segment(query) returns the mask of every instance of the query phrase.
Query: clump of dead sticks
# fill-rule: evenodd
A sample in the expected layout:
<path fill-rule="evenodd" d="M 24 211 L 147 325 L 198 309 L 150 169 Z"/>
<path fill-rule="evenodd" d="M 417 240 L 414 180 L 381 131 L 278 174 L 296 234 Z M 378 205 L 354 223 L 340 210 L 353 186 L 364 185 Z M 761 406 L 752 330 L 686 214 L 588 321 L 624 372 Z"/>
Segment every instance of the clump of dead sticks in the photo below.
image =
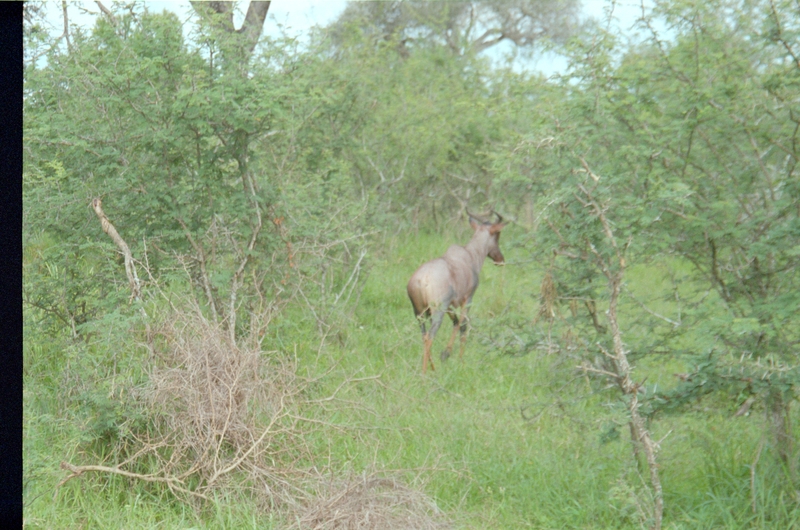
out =
<path fill-rule="evenodd" d="M 148 383 L 136 393 L 138 400 L 137 407 L 147 419 L 146 429 L 131 432 L 130 439 L 125 440 L 130 456 L 114 466 L 92 465 L 78 466 L 64 462 L 61 467 L 71 472 L 59 485 L 86 472 L 102 472 L 165 485 L 177 496 L 194 501 L 209 501 L 215 492 L 232 487 L 244 487 L 274 505 L 289 502 L 294 498 L 291 476 L 296 474 L 293 462 L 304 456 L 298 405 L 305 384 L 296 376 L 293 363 L 283 356 L 261 351 L 257 341 L 232 342 L 226 329 L 204 317 L 200 308 L 195 305 L 189 311 L 170 315 L 153 331 L 160 337 Z"/>

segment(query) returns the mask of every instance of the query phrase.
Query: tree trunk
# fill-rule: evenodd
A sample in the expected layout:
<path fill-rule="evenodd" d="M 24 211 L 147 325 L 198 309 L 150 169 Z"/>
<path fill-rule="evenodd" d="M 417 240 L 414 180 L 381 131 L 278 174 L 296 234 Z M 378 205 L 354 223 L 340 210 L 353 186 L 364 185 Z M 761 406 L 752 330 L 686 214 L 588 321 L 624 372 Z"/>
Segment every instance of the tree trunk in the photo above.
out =
<path fill-rule="evenodd" d="M 234 1 L 194 1 L 190 2 L 196 13 L 205 21 L 210 22 L 210 26 L 231 37 L 234 43 L 234 48 L 239 56 L 231 56 L 231 50 L 223 51 L 226 60 L 233 61 L 249 61 L 261 35 L 263 27 L 271 2 L 252 0 L 249 5 L 243 24 L 238 30 L 234 28 L 233 17 Z"/>
<path fill-rule="evenodd" d="M 769 394 L 767 400 L 767 414 L 776 450 L 781 462 L 785 465 L 792 484 L 796 484 L 797 480 L 797 463 L 795 458 L 794 443 L 791 426 L 790 409 L 790 405 L 791 401 L 786 399 L 784 393 L 779 390 L 772 390 Z"/>

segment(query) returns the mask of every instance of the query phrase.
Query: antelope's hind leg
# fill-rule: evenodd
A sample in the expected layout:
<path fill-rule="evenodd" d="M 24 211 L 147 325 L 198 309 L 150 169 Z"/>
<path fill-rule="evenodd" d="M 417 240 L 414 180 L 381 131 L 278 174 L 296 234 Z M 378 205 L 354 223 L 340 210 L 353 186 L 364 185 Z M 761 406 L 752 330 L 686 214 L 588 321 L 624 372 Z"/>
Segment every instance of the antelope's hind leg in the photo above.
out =
<path fill-rule="evenodd" d="M 458 326 L 460 330 L 460 351 L 459 358 L 463 360 L 463 355 L 467 338 L 468 324 L 469 321 L 468 316 L 469 303 L 464 306 L 464 307 L 461 313 Z"/>
<path fill-rule="evenodd" d="M 423 360 L 423 367 L 422 371 L 424 375 L 426 372 L 428 364 L 430 364 L 431 370 L 434 371 L 435 367 L 432 361 L 430 353 L 432 342 L 432 338 L 427 334 L 423 336 L 424 347 Z"/>
<path fill-rule="evenodd" d="M 456 334 L 459 328 L 459 319 L 454 310 L 453 310 L 448 312 L 448 313 L 453 323 L 453 327 L 451 335 L 446 348 L 441 353 L 440 357 L 443 362 L 447 360 L 451 354 L 452 348 L 455 341 Z"/>
<path fill-rule="evenodd" d="M 427 335 L 427 338 L 425 342 L 425 352 L 423 362 L 423 373 L 425 372 L 427 364 L 429 363 L 432 370 L 435 370 L 431 355 L 432 344 L 436 334 L 442 322 L 445 311 L 440 309 L 432 312 L 431 325 L 430 330 Z"/>
<path fill-rule="evenodd" d="M 416 315 L 421 331 L 423 343 L 423 363 L 422 372 L 425 373 L 430 359 L 430 350 L 432 342 L 432 337 L 430 333 L 426 331 L 426 320 L 430 315 L 430 311 L 427 310 L 416 314 Z M 436 370 L 432 362 L 430 362 L 432 370 Z"/>

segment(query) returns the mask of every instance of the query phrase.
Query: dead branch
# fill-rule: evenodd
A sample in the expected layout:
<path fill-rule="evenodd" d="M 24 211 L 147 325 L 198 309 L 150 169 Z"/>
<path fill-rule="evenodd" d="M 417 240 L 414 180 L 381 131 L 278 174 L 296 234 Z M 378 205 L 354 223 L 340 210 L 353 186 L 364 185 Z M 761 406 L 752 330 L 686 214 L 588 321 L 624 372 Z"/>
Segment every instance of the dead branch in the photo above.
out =
<path fill-rule="evenodd" d="M 347 288 L 350 284 L 355 278 L 355 281 L 352 286 L 348 293 L 348 295 L 344 302 L 345 304 L 348 302 L 353 290 L 357 283 L 357 280 L 361 270 L 361 263 L 363 259 L 367 254 L 367 250 L 363 249 L 360 253 L 359 258 L 353 269 L 352 273 L 336 297 L 335 296 L 334 304 L 338 303 L 339 300 L 344 293 Z"/>
<path fill-rule="evenodd" d="M 115 474 L 142 481 L 162 484 L 176 495 L 211 502 L 222 489 L 257 483 L 265 486 L 253 494 L 265 504 L 282 504 L 294 502 L 288 492 L 292 474 L 296 473 L 289 455 L 294 459 L 308 457 L 302 451 L 303 444 L 292 413 L 305 384 L 295 376 L 294 365 L 279 357 L 265 355 L 259 348 L 257 337 L 245 342 L 251 347 L 241 348 L 231 342 L 222 324 L 209 321 L 193 299 L 188 299 L 180 312 L 165 314 L 157 332 L 164 340 L 156 357 L 160 365 L 151 367 L 148 385 L 135 393 L 135 406 L 148 418 L 147 427 L 131 434 L 124 442 L 132 455 L 114 465 L 77 466 L 67 462 L 61 466 L 70 473 L 58 486 L 88 471 Z M 154 472 L 146 474 L 129 471 L 140 467 L 143 460 Z M 257 333 L 260 328 L 253 326 L 250 333 Z"/>
<path fill-rule="evenodd" d="M 131 295 L 131 300 L 140 300 L 141 294 L 139 281 L 131 252 L 127 244 L 120 236 L 115 228 L 110 222 L 101 208 L 101 198 L 94 198 L 91 205 L 100 221 L 103 231 L 108 234 L 117 246 L 123 252 L 126 273 L 128 278 Z"/>
<path fill-rule="evenodd" d="M 153 475 L 146 475 L 127 471 L 119 468 L 99 465 L 90 465 L 76 466 L 62 460 L 60 467 L 72 473 L 63 479 L 56 485 L 56 495 L 60 487 L 73 478 L 77 477 L 86 472 L 97 472 L 121 475 L 126 477 L 149 482 L 158 482 L 167 484 L 172 489 L 188 494 L 202 498 L 207 501 L 211 500 L 201 493 L 189 490 L 181 486 L 184 482 L 175 477 L 164 477 Z"/>

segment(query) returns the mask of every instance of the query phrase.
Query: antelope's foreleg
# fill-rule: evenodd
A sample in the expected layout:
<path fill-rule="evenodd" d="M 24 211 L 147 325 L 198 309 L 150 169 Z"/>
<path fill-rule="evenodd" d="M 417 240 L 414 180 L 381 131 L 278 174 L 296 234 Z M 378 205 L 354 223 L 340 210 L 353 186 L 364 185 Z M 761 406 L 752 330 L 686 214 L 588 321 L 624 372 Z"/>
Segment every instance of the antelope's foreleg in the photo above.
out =
<path fill-rule="evenodd" d="M 449 312 L 448 313 L 450 317 L 453 322 L 453 326 L 451 336 L 448 342 L 446 349 L 442 351 L 441 356 L 441 360 L 444 361 L 450 356 L 455 339 L 457 331 L 459 328 L 459 319 L 456 314 L 454 309 L 453 311 Z"/>

